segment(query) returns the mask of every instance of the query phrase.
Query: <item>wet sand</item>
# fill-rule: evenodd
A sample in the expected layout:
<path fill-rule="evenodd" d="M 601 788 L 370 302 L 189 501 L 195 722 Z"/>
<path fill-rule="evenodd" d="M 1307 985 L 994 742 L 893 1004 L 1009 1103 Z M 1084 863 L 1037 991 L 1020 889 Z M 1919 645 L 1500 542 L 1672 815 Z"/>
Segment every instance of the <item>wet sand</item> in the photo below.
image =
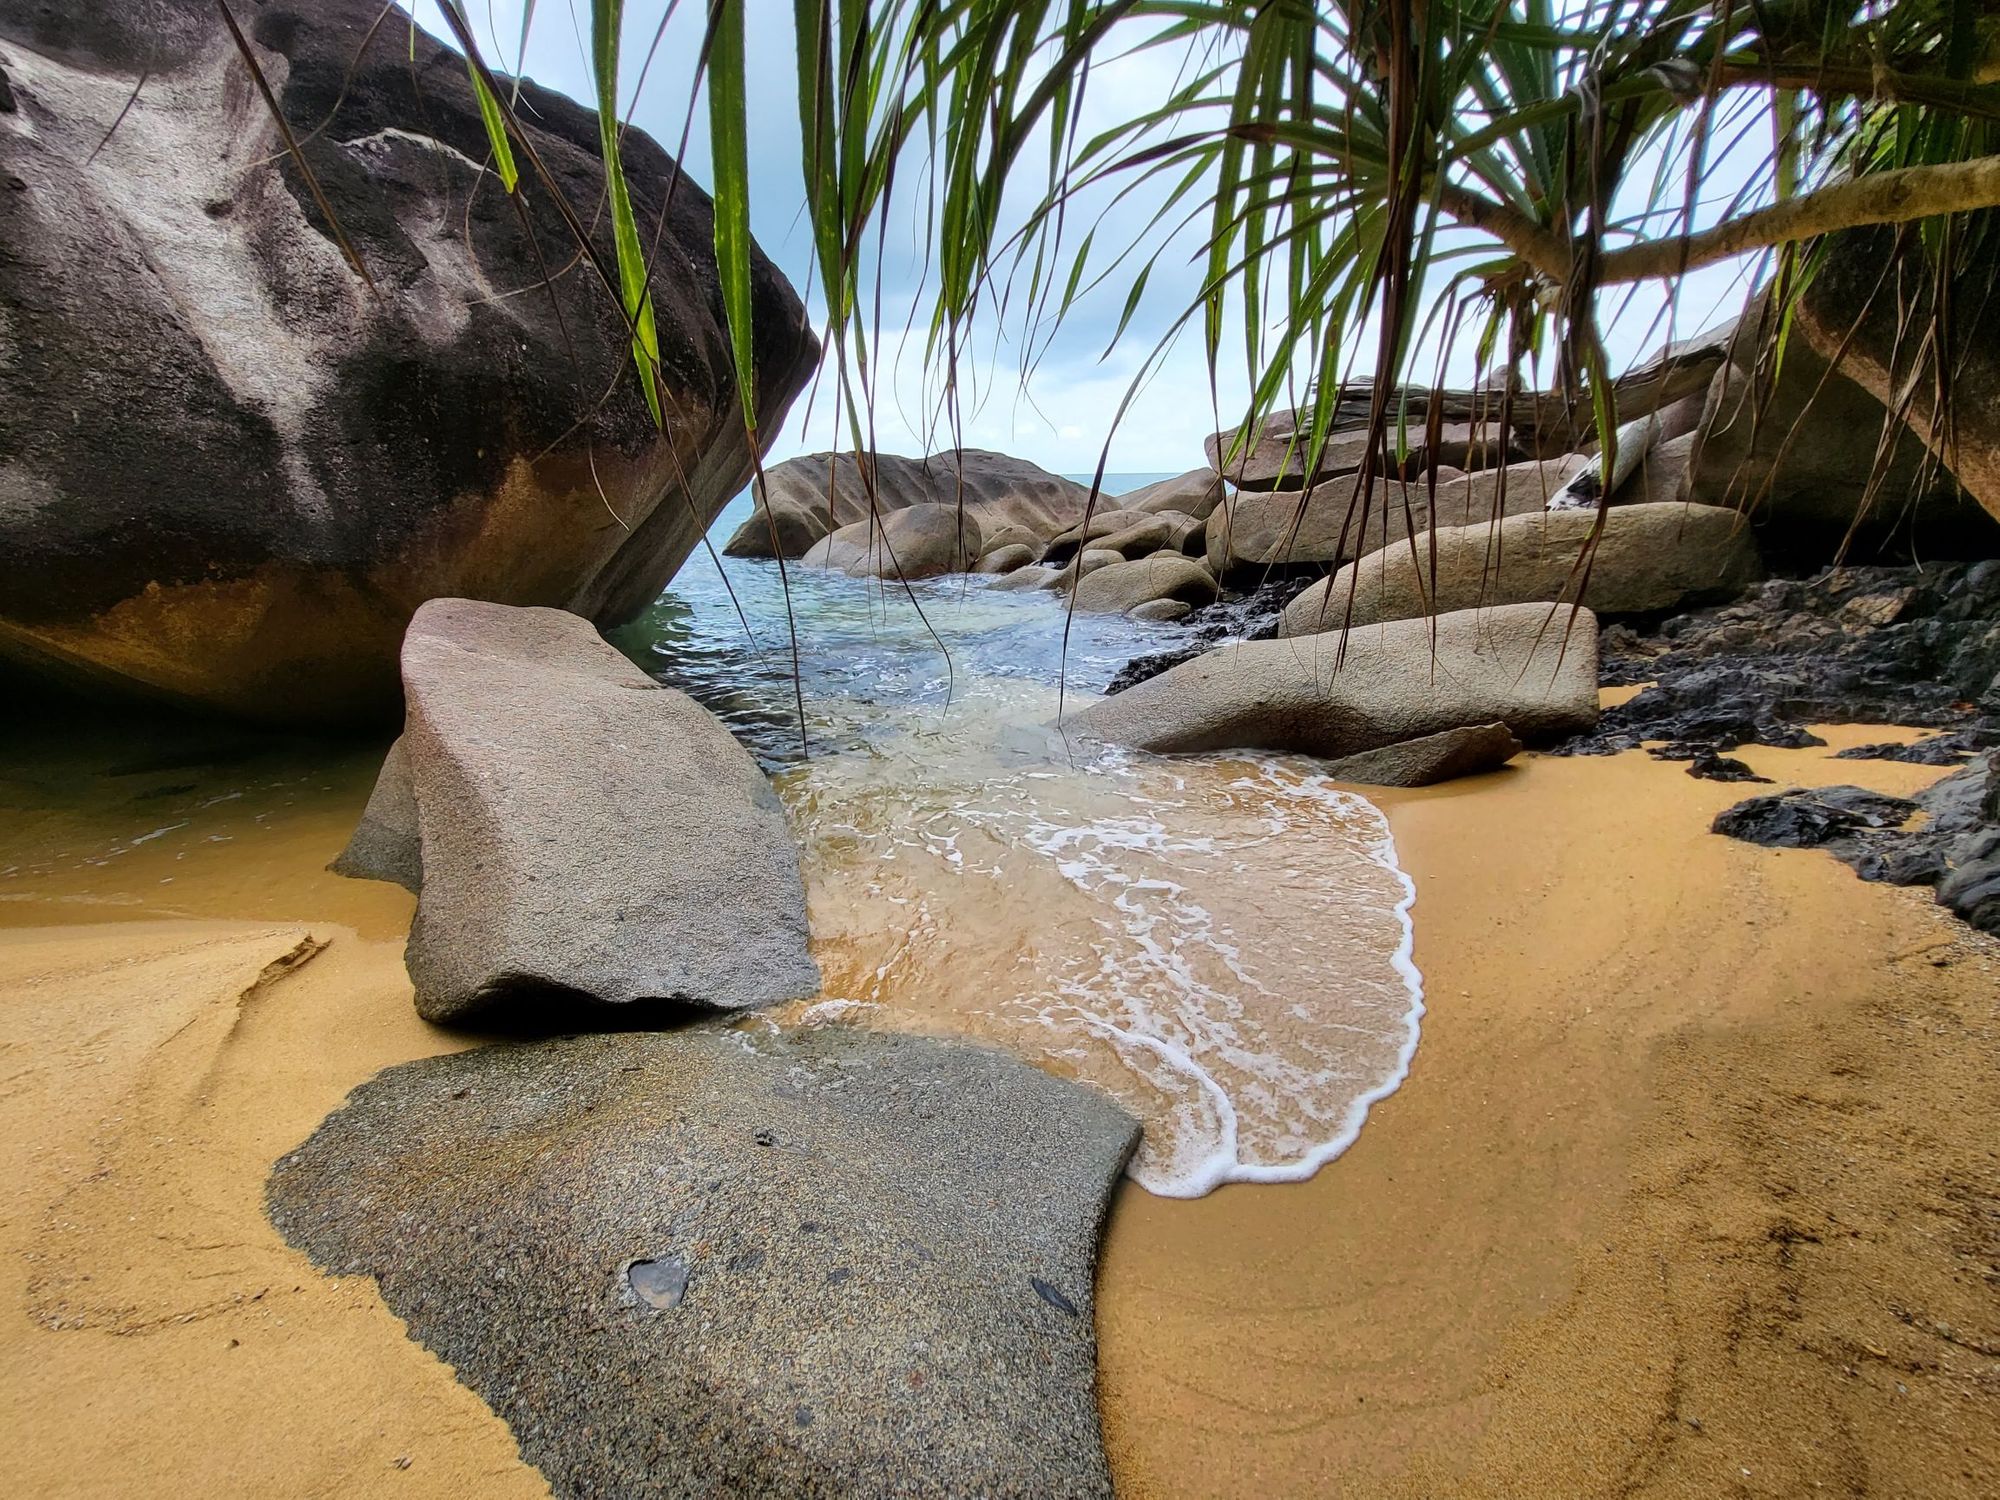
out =
<path fill-rule="evenodd" d="M 1706 834 L 1710 815 L 1748 793 L 1634 754 L 1607 760 L 1539 761 L 1475 782 L 1381 798 L 1418 891 L 1416 952 L 1430 1008 L 1413 1072 L 1345 1156 L 1304 1185 L 1230 1187 L 1191 1203 L 1122 1193 L 1098 1288 L 1106 1435 L 1124 1494 L 1978 1494 L 2000 1463 L 2000 1167 L 1993 1136 L 2000 945 L 1968 934 L 1917 893 L 1865 885 L 1824 854 L 1756 849 Z M 471 1043 L 415 1019 L 399 959 L 406 895 L 322 874 L 366 793 L 366 755 L 259 783 L 223 845 L 131 841 L 153 814 L 124 804 L 117 859 L 33 868 L 0 886 L 0 1249 L 6 1263 L 0 1394 L 14 1440 L 0 1447 L 0 1487 L 9 1493 L 546 1494 L 501 1424 L 387 1314 L 368 1281 L 321 1278 L 263 1220 L 264 1173 L 355 1085 L 386 1064 Z M 1915 790 L 1937 770 L 1750 749 L 1741 757 L 1781 780 Z M 33 854 L 94 832 L 54 811 L 63 790 L 35 777 L 10 793 L 8 840 Z M 171 769 L 120 794 L 173 806 Z"/>

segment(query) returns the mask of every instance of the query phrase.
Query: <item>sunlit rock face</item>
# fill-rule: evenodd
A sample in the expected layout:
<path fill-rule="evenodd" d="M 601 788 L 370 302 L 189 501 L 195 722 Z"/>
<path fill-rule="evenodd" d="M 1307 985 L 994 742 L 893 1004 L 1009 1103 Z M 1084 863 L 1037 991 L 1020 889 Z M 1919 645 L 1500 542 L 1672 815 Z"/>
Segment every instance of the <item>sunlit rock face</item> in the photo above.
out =
<path fill-rule="evenodd" d="M 462 60 L 372 0 L 238 6 L 255 56 L 333 212 L 322 212 L 212 3 L 166 0 L 137 11 L 114 0 L 0 0 L 0 660 L 85 686 L 276 720 L 339 723 L 394 711 L 396 646 L 415 607 L 440 594 L 565 607 L 606 624 L 628 619 L 654 597 L 751 470 L 714 265 L 711 203 L 642 132 L 627 133 L 623 152 L 652 264 L 667 434 L 657 430 L 633 373 L 624 318 L 565 228 L 545 184 L 528 169 L 520 208 L 501 189 Z M 612 256 L 594 116 L 529 83 L 519 109 L 544 169 Z M 817 346 L 790 284 L 760 256 L 754 283 L 757 402 L 768 434 L 817 361 Z M 368 275 L 349 265 L 335 223 Z"/>

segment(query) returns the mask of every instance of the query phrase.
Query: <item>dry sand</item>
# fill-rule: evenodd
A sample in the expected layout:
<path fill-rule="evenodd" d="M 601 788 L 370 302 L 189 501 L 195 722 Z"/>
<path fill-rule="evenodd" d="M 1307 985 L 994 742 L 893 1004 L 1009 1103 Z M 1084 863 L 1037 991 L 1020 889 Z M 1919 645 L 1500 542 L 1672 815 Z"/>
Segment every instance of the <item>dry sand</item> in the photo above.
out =
<path fill-rule="evenodd" d="M 1419 891 L 1416 944 L 1431 1007 L 1411 1081 L 1376 1110 L 1356 1147 L 1307 1185 L 1228 1188 L 1192 1204 L 1123 1193 L 1099 1285 L 1106 1433 L 1125 1494 L 1984 1494 L 2000 1465 L 2000 1193 L 1994 1032 L 2000 953 L 1911 892 L 1864 885 L 1824 854 L 1762 851 L 1706 834 L 1708 817 L 1748 792 L 1637 756 L 1537 761 L 1480 781 L 1383 799 Z M 414 1018 L 398 953 L 408 897 L 321 875 L 366 792 L 364 758 L 251 795 L 230 846 L 129 841 L 145 822 L 131 806 L 111 865 L 44 857 L 105 835 L 39 777 L 12 789 L 0 892 L 0 1240 L 7 1304 L 0 1327 L 0 1494 L 546 1494 L 499 1422 L 385 1311 L 368 1281 L 324 1279 L 275 1237 L 260 1207 L 267 1166 L 381 1065 L 467 1044 Z M 1780 778 L 1914 790 L 1936 770 L 1750 749 L 1742 758 Z"/>

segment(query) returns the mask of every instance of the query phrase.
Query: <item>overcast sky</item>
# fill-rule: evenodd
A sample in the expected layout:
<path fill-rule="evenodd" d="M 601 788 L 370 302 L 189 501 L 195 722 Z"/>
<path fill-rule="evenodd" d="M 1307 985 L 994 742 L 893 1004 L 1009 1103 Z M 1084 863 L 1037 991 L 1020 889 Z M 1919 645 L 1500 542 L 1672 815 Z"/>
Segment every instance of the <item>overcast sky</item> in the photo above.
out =
<path fill-rule="evenodd" d="M 1161 259 L 1140 312 L 1117 347 L 1106 353 L 1124 306 L 1126 284 L 1117 281 L 1075 306 L 1023 387 L 1017 322 L 1002 330 L 988 320 L 960 367 L 964 443 L 1014 453 L 1061 473 L 1088 473 L 1110 436 L 1109 472 L 1178 472 L 1203 463 L 1202 440 L 1215 426 L 1210 380 L 1196 322 L 1168 353 L 1113 433 L 1119 403 L 1156 342 L 1199 288 L 1198 238 L 1184 234 Z M 769 89 L 768 108 L 753 96 L 750 139 L 753 231 L 765 252 L 785 270 L 818 323 L 824 311 L 811 277 L 810 230 L 803 220 L 791 0 L 748 0 L 749 76 Z M 897 377 L 875 406 L 875 447 L 913 455 L 950 443 L 938 403 L 937 371 L 922 360 L 921 328 L 907 345 L 897 336 L 919 292 L 925 248 L 910 213 L 885 243 L 882 288 L 887 351 Z M 654 38 L 663 0 L 629 0 L 622 91 L 634 122 L 673 151 L 686 124 L 706 6 L 682 0 L 641 88 L 639 72 Z M 1659 294 L 1643 294 L 1613 320 L 1606 334 L 1616 364 L 1628 363 L 1672 336 L 1686 337 L 1741 303 L 1744 268 L 1731 264 L 1688 277 L 1672 330 L 1659 316 Z M 595 95 L 587 59 L 588 7 L 563 0 L 539 0 L 526 46 L 524 73 L 588 103 Z M 1162 48 L 1092 70 L 1085 135 L 1155 107 L 1176 84 L 1182 58 Z M 521 0 L 466 0 L 490 64 L 512 70 L 521 45 Z M 774 459 L 835 446 L 835 416 L 824 385 L 816 399 L 802 396 L 773 448 Z M 1100 205 L 1099 247 L 1143 233 L 1159 200 L 1135 197 L 1120 206 Z M 684 165 L 705 187 L 710 180 L 705 104 L 695 110 Z M 1225 355 L 1218 388 L 1224 425 L 1247 395 L 1244 375 Z M 432 0 L 415 0 L 415 15 L 434 35 L 449 36 Z M 1463 382 L 1472 375 L 1469 351 L 1447 364 L 1446 378 Z"/>

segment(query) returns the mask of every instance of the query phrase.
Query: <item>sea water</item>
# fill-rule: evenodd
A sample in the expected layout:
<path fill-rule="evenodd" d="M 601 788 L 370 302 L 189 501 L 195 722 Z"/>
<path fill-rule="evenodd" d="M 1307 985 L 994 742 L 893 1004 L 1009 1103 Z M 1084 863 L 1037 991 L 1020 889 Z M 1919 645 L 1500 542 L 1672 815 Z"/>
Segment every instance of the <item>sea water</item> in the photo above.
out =
<path fill-rule="evenodd" d="M 1381 811 L 1297 758 L 1254 756 L 1161 757 L 1084 748 L 1050 729 L 1058 714 L 1091 702 L 1125 660 L 1184 641 L 1182 627 L 1070 613 L 1056 593 L 993 591 L 983 576 L 888 583 L 719 555 L 721 543 L 750 512 L 747 496 L 729 508 L 668 592 L 619 642 L 658 679 L 683 688 L 718 713 L 771 769 L 800 839 L 823 996 L 788 1019 L 924 1030 L 979 1039 L 1111 1091 L 1145 1124 L 1131 1175 L 1154 1193 L 1194 1197 L 1224 1182 L 1305 1178 L 1355 1139 L 1369 1107 L 1403 1079 L 1418 1038 L 1423 989 L 1410 955 L 1413 893 Z M 1123 475 L 1106 480 L 1112 494 L 1167 475 Z"/>

